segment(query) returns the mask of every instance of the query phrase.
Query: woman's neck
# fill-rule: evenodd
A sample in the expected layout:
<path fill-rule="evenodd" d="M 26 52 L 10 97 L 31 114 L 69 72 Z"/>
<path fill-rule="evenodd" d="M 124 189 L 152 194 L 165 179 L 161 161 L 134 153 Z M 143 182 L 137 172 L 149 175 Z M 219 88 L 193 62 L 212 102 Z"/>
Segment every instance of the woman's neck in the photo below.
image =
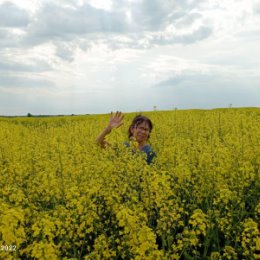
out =
<path fill-rule="evenodd" d="M 143 142 L 138 142 L 138 149 L 140 150 L 148 143 L 145 141 L 141 141 Z M 137 140 L 133 137 L 131 137 L 129 138 L 130 142 L 131 140 L 135 141 Z"/>
<path fill-rule="evenodd" d="M 140 151 L 146 144 L 145 140 L 144 142 L 142 142 L 138 143 L 138 147 Z"/>

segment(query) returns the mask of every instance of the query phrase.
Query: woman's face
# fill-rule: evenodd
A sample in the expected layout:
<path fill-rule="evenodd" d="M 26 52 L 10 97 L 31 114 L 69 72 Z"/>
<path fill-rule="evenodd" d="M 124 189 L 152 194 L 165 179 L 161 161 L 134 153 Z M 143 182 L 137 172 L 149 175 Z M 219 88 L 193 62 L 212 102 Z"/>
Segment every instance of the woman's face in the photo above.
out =
<path fill-rule="evenodd" d="M 133 127 L 131 131 L 132 131 L 133 136 L 136 140 L 139 143 L 146 142 L 148 140 L 150 131 L 149 125 L 145 122 L 143 122 L 138 125 Z"/>

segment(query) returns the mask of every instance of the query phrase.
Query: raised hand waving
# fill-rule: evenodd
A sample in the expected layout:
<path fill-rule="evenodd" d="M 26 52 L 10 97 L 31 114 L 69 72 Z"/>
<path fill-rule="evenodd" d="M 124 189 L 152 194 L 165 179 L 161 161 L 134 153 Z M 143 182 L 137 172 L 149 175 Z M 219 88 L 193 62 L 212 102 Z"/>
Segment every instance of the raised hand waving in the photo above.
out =
<path fill-rule="evenodd" d="M 112 129 L 120 127 L 123 123 L 124 114 L 123 116 L 122 112 L 118 111 L 117 110 L 115 114 L 112 113 L 114 112 L 111 112 L 110 120 L 109 123 L 109 127 Z"/>

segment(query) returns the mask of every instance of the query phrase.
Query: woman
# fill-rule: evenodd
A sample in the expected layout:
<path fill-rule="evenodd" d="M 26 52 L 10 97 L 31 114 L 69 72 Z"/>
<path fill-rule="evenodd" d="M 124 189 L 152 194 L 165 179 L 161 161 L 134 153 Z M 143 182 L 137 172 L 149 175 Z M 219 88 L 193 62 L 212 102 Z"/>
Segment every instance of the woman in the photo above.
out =
<path fill-rule="evenodd" d="M 151 120 L 147 117 L 141 115 L 137 115 L 133 120 L 130 126 L 129 125 L 128 134 L 129 140 L 134 140 L 137 142 L 139 151 L 145 152 L 147 156 L 146 160 L 148 164 L 150 164 L 156 155 L 152 150 L 151 146 L 147 143 L 148 140 L 153 127 Z M 121 112 L 117 111 L 114 115 L 111 111 L 111 114 L 108 126 L 99 134 L 96 140 L 97 143 L 101 145 L 101 147 L 105 148 L 108 144 L 105 140 L 106 135 L 107 135 L 114 129 L 119 127 L 123 124 L 123 120 L 124 116 Z M 125 142 L 126 147 L 130 147 L 130 143 L 129 142 Z"/>

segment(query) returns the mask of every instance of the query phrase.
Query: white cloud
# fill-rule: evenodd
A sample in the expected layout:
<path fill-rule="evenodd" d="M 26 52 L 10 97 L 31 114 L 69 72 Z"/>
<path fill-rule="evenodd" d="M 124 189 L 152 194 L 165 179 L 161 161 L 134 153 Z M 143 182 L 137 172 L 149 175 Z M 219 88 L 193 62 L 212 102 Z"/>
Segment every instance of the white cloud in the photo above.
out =
<path fill-rule="evenodd" d="M 18 7 L 14 4 L 12 2 L 8 2 L 8 1 L 1 4 L 0 5 L 0 18 L 1 16 L 0 22 L 0 26 L 11 27 L 24 27 L 28 25 L 30 21 L 30 19 L 28 13 L 24 10 Z"/>
<path fill-rule="evenodd" d="M 0 113 L 12 114 L 29 112 L 36 113 L 84 113 L 105 112 L 114 109 L 119 109 L 131 111 L 152 109 L 155 104 L 159 108 L 172 108 L 173 102 L 180 107 L 206 107 L 223 106 L 233 102 L 239 105 L 256 105 L 260 97 L 259 85 L 260 81 L 260 27 L 259 2 L 255 0 L 229 0 L 225 1 L 217 0 L 174 0 L 170 1 L 148 0 L 109 1 L 101 0 L 65 0 L 61 1 L 39 0 L 16 0 L 4 1 L 0 0 L 0 77 Z"/>

